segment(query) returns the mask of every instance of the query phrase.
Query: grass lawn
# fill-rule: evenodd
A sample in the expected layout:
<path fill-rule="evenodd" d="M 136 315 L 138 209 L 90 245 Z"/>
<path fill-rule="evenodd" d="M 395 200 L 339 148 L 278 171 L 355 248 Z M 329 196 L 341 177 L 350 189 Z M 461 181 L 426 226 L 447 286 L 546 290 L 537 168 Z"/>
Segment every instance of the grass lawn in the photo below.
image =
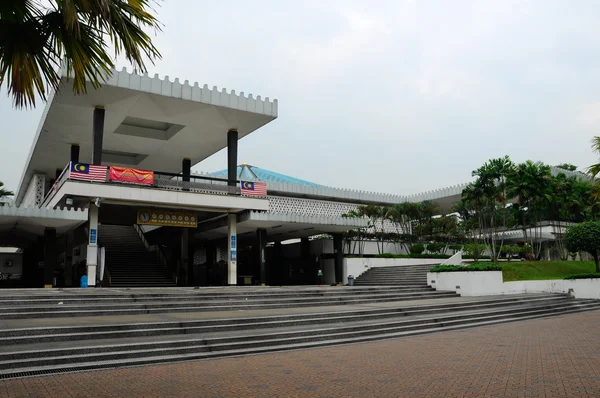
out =
<path fill-rule="evenodd" d="M 568 261 L 515 261 L 500 264 L 503 270 L 503 278 L 505 282 L 511 281 L 564 279 L 564 277 L 574 274 L 585 273 L 595 273 L 595 267 L 594 262 Z"/>

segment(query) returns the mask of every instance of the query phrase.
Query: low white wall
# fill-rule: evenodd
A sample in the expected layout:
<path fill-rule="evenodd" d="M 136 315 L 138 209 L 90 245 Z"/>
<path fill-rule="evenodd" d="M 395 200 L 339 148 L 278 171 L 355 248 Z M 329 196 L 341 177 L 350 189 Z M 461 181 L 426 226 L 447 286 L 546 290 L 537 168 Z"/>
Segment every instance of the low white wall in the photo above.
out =
<path fill-rule="evenodd" d="M 586 299 L 600 299 L 600 279 L 560 280 L 546 280 L 503 282 L 502 271 L 482 271 L 478 272 L 461 272 L 427 273 L 427 283 L 437 290 L 445 290 L 454 291 L 463 296 L 476 296 L 531 293 L 569 293 L 570 290 L 575 298 Z"/>
<path fill-rule="evenodd" d="M 375 267 L 407 266 L 414 265 L 431 265 L 432 267 L 441 263 L 445 259 L 425 259 L 391 258 L 345 258 L 344 263 L 344 281 L 346 284 L 348 275 L 352 275 L 356 278 L 357 277 L 369 269 Z"/>
<path fill-rule="evenodd" d="M 427 273 L 427 284 L 438 290 L 442 290 L 455 291 L 463 296 L 471 296 L 492 295 L 501 294 L 503 281 L 501 271 L 477 272 L 454 272 L 432 273 Z"/>

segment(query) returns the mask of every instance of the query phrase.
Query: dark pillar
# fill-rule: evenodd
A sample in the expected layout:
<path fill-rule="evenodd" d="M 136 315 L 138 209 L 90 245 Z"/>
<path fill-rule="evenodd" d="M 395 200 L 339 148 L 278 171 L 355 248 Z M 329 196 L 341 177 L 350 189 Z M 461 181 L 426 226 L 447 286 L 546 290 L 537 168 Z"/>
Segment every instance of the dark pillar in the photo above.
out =
<path fill-rule="evenodd" d="M 59 168 L 55 169 L 55 178 L 57 181 L 62 173 L 63 169 L 57 169 Z"/>
<path fill-rule="evenodd" d="M 262 286 L 266 284 L 266 248 L 267 238 L 265 229 L 257 229 L 257 248 L 258 248 L 257 252 L 258 256 L 259 272 L 259 282 Z"/>
<path fill-rule="evenodd" d="M 44 231 L 44 287 L 52 287 L 53 283 L 53 278 L 56 267 L 57 258 L 56 235 L 56 230 L 53 228 L 46 228 Z"/>
<path fill-rule="evenodd" d="M 191 159 L 189 158 L 184 158 L 182 161 L 182 169 L 183 181 L 187 181 L 188 182 L 190 181 L 191 171 Z"/>
<path fill-rule="evenodd" d="M 79 144 L 73 144 L 71 145 L 70 154 L 70 161 L 74 163 L 78 163 L 79 161 L 80 148 Z"/>
<path fill-rule="evenodd" d="M 180 285 L 185 286 L 189 285 L 190 281 L 190 269 L 189 246 L 189 231 L 187 228 L 183 228 L 181 235 L 181 268 L 179 273 L 181 281 Z"/>
<path fill-rule="evenodd" d="M 285 280 L 284 269 L 285 263 L 284 265 L 283 245 L 279 242 L 275 242 L 273 249 L 273 259 L 271 267 L 270 274 L 273 280 L 269 283 L 272 285 L 283 285 Z"/>
<path fill-rule="evenodd" d="M 228 186 L 236 186 L 237 176 L 237 164 L 238 142 L 238 134 L 237 130 L 232 129 L 228 131 L 227 139 L 228 159 Z"/>
<path fill-rule="evenodd" d="M 214 285 L 216 278 L 216 268 L 217 270 L 216 262 L 217 264 L 216 257 L 216 247 L 213 241 L 206 244 L 206 261 L 207 269 L 206 273 L 207 279 L 207 285 Z"/>
<path fill-rule="evenodd" d="M 182 172 L 183 190 L 188 191 L 189 191 L 190 187 L 189 181 L 190 183 L 191 169 L 191 160 L 188 158 L 184 158 L 182 161 Z"/>
<path fill-rule="evenodd" d="M 338 234 L 333 235 L 334 259 L 335 279 L 337 284 L 344 284 L 343 277 L 343 266 L 344 262 L 343 241 L 343 235 Z"/>
<path fill-rule="evenodd" d="M 101 164 L 102 160 L 103 134 L 104 132 L 105 108 L 98 106 L 94 109 L 93 122 L 93 143 L 92 160 L 92 164 L 99 165 Z"/>
<path fill-rule="evenodd" d="M 302 283 L 310 284 L 314 284 L 316 280 L 316 271 L 314 267 L 313 261 L 311 261 L 310 245 L 309 237 L 304 237 L 306 238 L 301 238 L 300 247 L 302 266 L 304 270 L 304 277 Z"/>

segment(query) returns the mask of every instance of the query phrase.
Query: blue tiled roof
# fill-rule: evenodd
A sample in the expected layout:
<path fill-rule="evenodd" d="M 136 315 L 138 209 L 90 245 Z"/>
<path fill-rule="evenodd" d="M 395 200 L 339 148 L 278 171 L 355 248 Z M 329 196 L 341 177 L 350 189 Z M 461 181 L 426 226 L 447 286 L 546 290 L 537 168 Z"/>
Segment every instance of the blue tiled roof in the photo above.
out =
<path fill-rule="evenodd" d="M 323 187 L 323 185 L 318 184 L 304 180 L 263 169 L 250 165 L 245 164 L 237 166 L 237 179 L 245 181 L 279 182 L 314 187 Z M 215 177 L 223 178 L 227 178 L 227 170 L 221 170 L 210 174 Z"/>

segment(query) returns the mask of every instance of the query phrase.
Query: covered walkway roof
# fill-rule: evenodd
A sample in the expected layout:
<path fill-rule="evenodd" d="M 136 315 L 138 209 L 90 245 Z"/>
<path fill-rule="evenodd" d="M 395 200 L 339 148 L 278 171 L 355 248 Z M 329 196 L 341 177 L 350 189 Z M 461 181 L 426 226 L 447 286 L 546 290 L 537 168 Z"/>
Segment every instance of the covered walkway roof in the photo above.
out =
<path fill-rule="evenodd" d="M 11 205 L 4 205 L 0 207 L 0 246 L 5 245 L 15 245 L 15 240 L 24 239 L 34 240 L 37 236 L 43 236 L 45 228 L 52 228 L 56 229 L 57 234 L 60 235 L 88 221 L 88 209 L 43 209 L 31 207 L 18 207 Z"/>

